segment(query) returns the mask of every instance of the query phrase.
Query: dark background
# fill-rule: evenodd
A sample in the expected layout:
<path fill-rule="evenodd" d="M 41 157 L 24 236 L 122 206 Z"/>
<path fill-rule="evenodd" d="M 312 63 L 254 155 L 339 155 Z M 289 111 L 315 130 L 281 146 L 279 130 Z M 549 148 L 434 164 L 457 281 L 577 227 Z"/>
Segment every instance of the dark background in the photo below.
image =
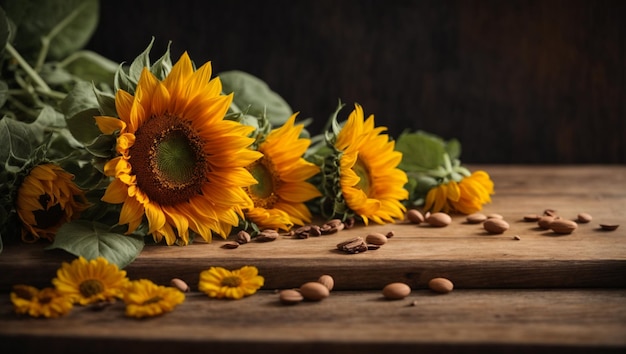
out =
<path fill-rule="evenodd" d="M 160 56 L 171 39 L 174 61 L 186 50 L 197 64 L 211 61 L 215 73 L 235 69 L 246 71 L 263 79 L 303 117 L 314 117 L 312 132 L 317 134 L 340 99 L 348 105 L 342 112 L 345 118 L 355 101 L 363 105 L 366 115 L 375 114 L 377 125 L 386 125 L 391 135 L 396 136 L 406 129 L 427 131 L 444 137 L 460 139 L 463 147 L 462 162 L 470 163 L 626 163 L 626 1 L 537 0 L 519 1 L 412 1 L 324 0 L 208 1 L 102 0 L 100 25 L 87 47 L 119 62 L 130 61 L 146 47 L 153 35 L 156 39 L 152 54 Z"/>

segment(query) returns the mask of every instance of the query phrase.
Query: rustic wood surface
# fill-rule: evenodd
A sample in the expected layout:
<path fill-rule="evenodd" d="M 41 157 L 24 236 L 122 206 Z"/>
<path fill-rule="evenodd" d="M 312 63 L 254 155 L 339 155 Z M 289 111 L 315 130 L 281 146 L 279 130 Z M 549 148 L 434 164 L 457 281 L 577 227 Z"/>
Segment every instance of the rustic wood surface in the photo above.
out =
<path fill-rule="evenodd" d="M 183 247 L 150 246 L 126 269 L 131 279 L 145 277 L 166 285 L 173 276 L 187 280 L 192 289 L 185 302 L 170 315 L 141 321 L 124 318 L 121 302 L 99 311 L 79 307 L 63 318 L 52 320 L 21 318 L 14 315 L 6 292 L 15 283 L 48 286 L 61 261 L 72 259 L 67 253 L 44 251 L 45 245 L 8 245 L 0 256 L 2 295 L 0 299 L 0 342 L 28 353 L 44 349 L 49 352 L 111 352 L 116 350 L 158 352 L 207 350 L 234 353 L 261 347 L 278 353 L 359 352 L 446 352 L 450 350 L 470 352 L 620 352 L 626 349 L 626 201 L 626 166 L 504 166 L 471 166 L 471 170 L 486 169 L 496 184 L 496 193 L 483 212 L 502 214 L 512 227 L 502 235 L 489 235 L 478 225 L 466 224 L 464 216 L 454 216 L 452 226 L 438 228 L 401 222 L 391 225 L 360 226 L 332 235 L 302 239 L 283 237 L 268 243 L 253 242 L 232 250 L 221 248 L 223 240 Z M 248 264 L 257 265 L 267 284 L 257 295 L 238 301 L 215 301 L 196 291 L 198 273 L 212 265 L 233 268 Z M 286 306 L 279 303 L 275 290 L 296 287 L 323 274 L 332 274 L 337 285 L 329 298 L 321 302 Z M 588 212 L 595 218 L 569 235 L 558 235 L 521 220 L 525 214 L 538 213 L 554 208 L 562 217 L 573 218 L 580 212 Z M 378 250 L 351 255 L 336 251 L 338 241 L 375 231 L 386 232 L 392 230 L 396 235 Z M 403 281 L 412 286 L 413 293 L 402 301 L 384 301 L 379 290 L 391 281 Z M 428 280 L 439 275 L 453 280 L 456 289 L 448 295 L 436 295 L 425 288 Z M 613 232 L 600 231 L 598 224 L 607 222 L 623 224 Z"/>
<path fill-rule="evenodd" d="M 126 268 L 131 278 L 147 278 L 167 284 L 172 277 L 180 277 L 192 284 L 197 283 L 199 272 L 211 266 L 235 268 L 248 264 L 256 265 L 266 278 L 266 288 L 297 287 L 305 279 L 315 279 L 322 273 L 333 274 L 340 290 L 380 290 L 388 281 L 405 281 L 415 288 L 425 287 L 429 279 L 436 276 L 447 276 L 460 288 L 615 287 L 626 287 L 626 224 L 612 232 L 600 231 L 599 223 L 626 223 L 626 166 L 572 166 L 568 167 L 538 166 L 484 166 L 495 182 L 496 190 L 492 203 L 486 206 L 484 213 L 500 213 L 510 224 L 511 228 L 501 235 L 490 235 L 479 225 L 467 224 L 463 215 L 454 215 L 452 224 L 444 228 L 436 228 L 423 224 L 417 226 L 404 221 L 395 224 L 360 226 L 331 235 L 301 239 L 285 236 L 268 243 L 253 242 L 232 250 L 219 247 L 227 241 L 219 239 L 210 244 L 198 243 L 185 247 L 147 246 L 137 260 Z M 44 251 L 46 244 L 28 245 L 6 246 L 0 258 L 1 288 L 5 290 L 26 279 L 39 286 L 48 284 L 62 260 L 72 259 L 67 253 Z M 536 223 L 523 222 L 523 216 L 530 213 L 542 213 L 546 209 L 555 209 L 563 218 L 575 218 L 580 211 L 590 213 L 594 218 L 589 224 L 581 224 L 571 235 L 560 235 L 538 228 Z M 359 254 L 345 254 L 336 249 L 336 243 L 358 236 L 364 237 L 370 232 L 386 232 L 392 231 L 396 234 L 380 249 Z"/>
<path fill-rule="evenodd" d="M 264 291 L 238 301 L 210 299 L 201 293 L 193 292 L 172 312 L 157 318 L 138 320 L 124 317 L 123 304 L 119 302 L 98 312 L 88 308 L 77 308 L 65 317 L 52 320 L 19 318 L 12 314 L 7 297 L 0 298 L 0 340 L 4 348 L 12 348 L 11 352 L 90 353 L 138 352 L 143 353 L 193 353 L 203 351 L 214 353 L 246 353 L 259 351 L 269 353 L 414 353 L 471 352 L 544 353 L 621 352 L 626 346 L 626 291 L 622 289 L 474 290 L 461 289 L 441 296 L 426 290 L 414 291 L 404 300 L 386 301 L 378 291 L 333 291 L 328 298 L 320 302 L 305 302 L 291 306 L 282 305 L 273 291 Z"/>

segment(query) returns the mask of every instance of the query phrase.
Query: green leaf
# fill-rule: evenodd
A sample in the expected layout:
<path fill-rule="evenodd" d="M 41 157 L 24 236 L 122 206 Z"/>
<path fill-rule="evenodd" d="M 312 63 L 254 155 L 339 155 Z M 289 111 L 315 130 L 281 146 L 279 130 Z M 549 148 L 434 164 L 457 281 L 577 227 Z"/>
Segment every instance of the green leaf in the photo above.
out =
<path fill-rule="evenodd" d="M 17 30 L 15 41 L 18 50 L 27 60 L 32 61 L 36 58 L 42 46 L 42 39 L 46 38 L 50 41 L 49 48 L 49 58 L 54 59 L 61 59 L 83 47 L 90 39 L 97 26 L 99 17 L 99 0 L 70 0 L 60 1 L 38 0 L 21 0 L 19 1 L 3 1 L 2 4 L 9 18 L 16 22 Z"/>
<path fill-rule="evenodd" d="M 7 83 L 5 81 L 1 80 L 0 81 L 0 108 L 2 108 L 6 102 L 9 96 L 8 87 Z"/>
<path fill-rule="evenodd" d="M 11 119 L 6 116 L 0 120 L 0 140 L 3 144 L 0 148 L 0 163 L 8 170 L 10 165 L 15 166 L 21 166 L 29 160 L 30 153 L 38 143 L 37 134 L 33 130 L 33 125 Z"/>
<path fill-rule="evenodd" d="M 94 116 L 100 116 L 99 104 L 92 84 L 85 82 L 78 82 L 67 96 L 61 103 L 61 111 L 65 114 L 67 126 L 74 137 L 80 142 L 84 144 L 88 144 L 98 137 L 101 133 L 96 124 Z"/>
<path fill-rule="evenodd" d="M 100 256 L 104 257 L 111 263 L 117 264 L 119 268 L 123 268 L 135 260 L 142 250 L 144 245 L 143 238 L 111 232 L 108 225 L 82 220 L 77 220 L 63 225 L 56 234 L 54 242 L 46 249 L 62 249 L 76 256 L 82 256 L 88 259 L 94 259 Z"/>
<path fill-rule="evenodd" d="M 431 134 L 420 131 L 413 133 L 402 133 L 398 138 L 395 145 L 396 149 L 404 154 L 402 160 L 398 167 L 405 171 L 425 171 L 435 169 L 444 163 L 445 146 L 445 142 L 441 139 Z"/>
<path fill-rule="evenodd" d="M 139 55 L 134 59 L 130 66 L 129 72 L 129 76 L 132 82 L 136 84 L 138 83 L 139 79 L 144 68 L 150 68 L 150 53 L 152 46 L 154 42 L 154 36 L 150 42 L 146 49 Z"/>
<path fill-rule="evenodd" d="M 172 64 L 170 52 L 171 40 L 167 46 L 166 52 L 154 63 L 150 69 L 153 74 L 161 81 L 163 81 L 171 71 L 173 65 Z"/>
<path fill-rule="evenodd" d="M 221 73 L 218 75 L 222 83 L 224 93 L 229 94 L 234 92 L 233 102 L 241 109 L 245 111 L 248 115 L 259 116 L 265 114 L 269 120 L 272 126 L 278 127 L 284 124 L 293 113 L 292 109 L 284 99 L 270 88 L 264 81 L 248 73 L 234 70 Z"/>
<path fill-rule="evenodd" d="M 97 53 L 91 51 L 83 50 L 84 51 L 79 51 L 71 55 L 60 63 L 61 67 L 65 68 L 65 70 L 79 79 L 98 84 L 103 83 L 112 86 L 114 76 L 119 64 Z"/>

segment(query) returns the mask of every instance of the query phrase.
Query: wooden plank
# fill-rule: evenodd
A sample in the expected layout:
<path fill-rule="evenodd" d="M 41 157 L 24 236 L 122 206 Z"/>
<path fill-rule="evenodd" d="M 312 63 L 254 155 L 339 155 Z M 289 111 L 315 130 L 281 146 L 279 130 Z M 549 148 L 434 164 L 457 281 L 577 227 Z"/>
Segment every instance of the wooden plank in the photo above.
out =
<path fill-rule="evenodd" d="M 249 264 L 257 266 L 266 280 L 266 289 L 295 287 L 324 273 L 334 275 L 339 290 L 378 290 L 391 281 L 405 281 L 415 288 L 423 288 L 431 277 L 442 276 L 450 278 L 458 288 L 542 288 L 565 287 L 626 287 L 626 224 L 611 232 L 599 231 L 599 222 L 615 222 L 624 224 L 626 220 L 626 166 L 474 166 L 473 169 L 483 168 L 491 174 L 496 186 L 493 203 L 486 206 L 484 213 L 501 213 L 512 227 L 502 235 L 489 235 L 478 225 L 468 225 L 462 215 L 454 216 L 452 226 L 437 228 L 400 222 L 389 225 L 358 226 L 333 235 L 303 239 L 284 237 L 269 243 L 250 243 L 233 250 L 222 249 L 223 240 L 216 240 L 210 244 L 197 243 L 186 247 L 148 246 L 133 264 L 126 268 L 131 278 L 148 278 L 160 283 L 168 283 L 172 277 L 181 277 L 193 285 L 197 283 L 199 272 L 211 266 L 234 268 Z M 15 283 L 26 283 L 41 286 L 47 285 L 62 261 L 72 258 L 63 252 L 43 251 L 45 244 L 32 245 L 8 245 L 0 258 L 0 289 L 6 291 Z M 571 235 L 559 236 L 549 231 L 539 230 L 534 223 L 522 222 L 523 214 L 540 213 L 547 208 L 554 209 L 563 217 L 574 218 L 581 211 L 595 216 L 590 224 L 583 224 Z M 394 231 L 395 236 L 379 250 L 352 255 L 336 251 L 336 243 L 357 236 L 364 236 L 368 233 Z"/>
<path fill-rule="evenodd" d="M 405 300 L 385 301 L 378 291 L 333 291 L 330 297 L 320 302 L 306 302 L 291 306 L 281 305 L 275 292 L 263 291 L 238 301 L 209 299 L 203 294 L 195 292 L 189 293 L 185 302 L 164 316 L 145 320 L 125 318 L 121 301 L 98 312 L 82 307 L 73 309 L 67 316 L 52 320 L 20 318 L 12 314 L 7 297 L 0 298 L 0 340 L 6 348 L 18 348 L 16 352 L 81 353 L 141 352 L 150 353 L 195 352 L 206 350 L 212 353 L 241 353 L 261 350 L 277 353 L 372 353 L 384 351 L 396 353 L 485 352 L 506 352 L 521 353 L 622 352 L 626 347 L 626 295 L 625 289 L 533 290 L 457 290 L 445 295 L 437 295 L 426 290 L 413 291 Z"/>

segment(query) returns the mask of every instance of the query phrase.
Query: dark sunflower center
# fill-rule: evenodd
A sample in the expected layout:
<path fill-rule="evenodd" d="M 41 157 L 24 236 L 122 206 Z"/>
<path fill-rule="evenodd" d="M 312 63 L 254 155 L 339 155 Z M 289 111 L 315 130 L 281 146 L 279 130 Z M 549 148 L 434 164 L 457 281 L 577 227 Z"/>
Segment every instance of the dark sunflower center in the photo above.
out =
<path fill-rule="evenodd" d="M 100 293 L 104 290 L 104 286 L 102 282 L 98 280 L 94 279 L 89 279 L 80 283 L 79 287 L 79 291 L 83 296 L 87 298 Z"/>
<path fill-rule="evenodd" d="M 362 190 L 366 195 L 370 196 L 371 187 L 370 174 L 369 168 L 367 166 L 359 157 L 353 167 L 353 169 L 360 178 L 359 182 L 356 187 Z"/>
<path fill-rule="evenodd" d="M 51 206 L 48 205 L 51 200 L 50 196 L 46 194 L 39 195 L 39 203 L 44 210 L 34 210 L 33 214 L 35 217 L 36 222 L 36 226 L 42 229 L 46 229 L 58 225 L 64 215 L 64 211 L 58 203 Z"/>
<path fill-rule="evenodd" d="M 233 287 L 238 287 L 242 282 L 241 278 L 236 276 L 229 276 L 222 279 L 221 284 L 222 286 Z"/>
<path fill-rule="evenodd" d="M 154 296 L 150 298 L 143 302 L 143 305 L 147 305 L 157 303 L 163 300 L 163 298 L 159 296 Z"/>
<path fill-rule="evenodd" d="M 133 171 L 137 178 L 137 185 L 150 199 L 162 205 L 173 205 L 184 202 L 201 193 L 201 187 L 207 181 L 206 174 L 209 170 L 208 163 L 202 140 L 191 127 L 190 123 L 182 120 L 178 117 L 166 114 L 162 116 L 155 116 L 145 122 L 135 133 L 135 143 L 130 149 L 130 161 Z"/>
<path fill-rule="evenodd" d="M 278 199 L 278 195 L 276 193 L 277 188 L 279 187 L 280 181 L 273 168 L 270 161 L 264 158 L 261 158 L 249 166 L 247 168 L 258 183 L 247 188 L 248 193 L 254 203 L 255 207 L 259 207 L 267 209 L 272 208 Z"/>

